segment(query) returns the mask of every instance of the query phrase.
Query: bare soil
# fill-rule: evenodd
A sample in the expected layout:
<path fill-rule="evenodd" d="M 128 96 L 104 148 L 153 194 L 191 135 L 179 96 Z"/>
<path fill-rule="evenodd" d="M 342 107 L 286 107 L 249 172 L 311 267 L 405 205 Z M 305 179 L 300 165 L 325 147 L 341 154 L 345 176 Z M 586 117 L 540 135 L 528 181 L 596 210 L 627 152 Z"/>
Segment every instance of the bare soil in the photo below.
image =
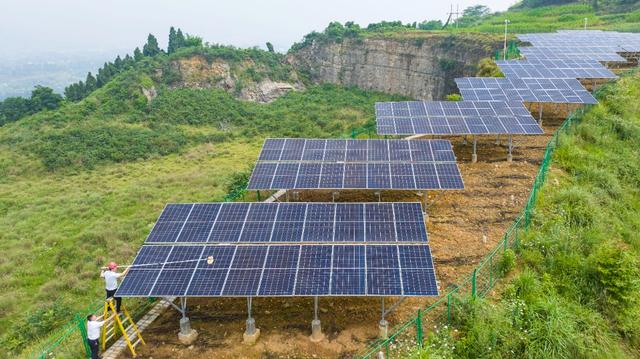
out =
<path fill-rule="evenodd" d="M 320 298 L 320 311 L 319 315 L 326 338 L 319 343 L 312 343 L 309 339 L 313 308 L 313 298 L 255 298 L 253 302 L 253 315 L 261 332 L 258 342 L 251 346 L 241 343 L 247 313 L 247 303 L 245 299 L 222 298 L 218 299 L 190 299 L 188 305 L 192 327 L 200 333 L 193 346 L 186 347 L 178 341 L 180 315 L 174 310 L 167 310 L 142 334 L 147 343 L 138 350 L 139 357 L 144 358 L 347 358 L 360 351 L 377 336 L 380 317 L 380 298 Z M 507 162 L 506 138 L 497 146 L 495 137 L 478 138 L 478 163 L 471 163 L 472 146 L 461 137 L 452 139 L 465 185 L 464 191 L 429 192 L 427 226 L 441 291 L 461 277 L 467 275 L 481 259 L 501 240 L 504 233 L 523 208 L 544 153 L 546 143 L 567 114 L 565 106 L 549 106 L 544 109 L 544 121 L 545 135 L 514 138 L 513 162 Z M 433 298 L 408 298 L 386 318 L 392 326 L 413 316 L 416 310 L 433 301 Z M 377 195 L 371 192 L 340 192 L 335 201 L 377 201 Z M 332 192 L 302 192 L 288 197 L 301 201 L 332 201 Z M 384 191 L 380 194 L 382 201 L 420 201 L 416 193 Z M 387 306 L 397 299 L 387 299 Z"/>

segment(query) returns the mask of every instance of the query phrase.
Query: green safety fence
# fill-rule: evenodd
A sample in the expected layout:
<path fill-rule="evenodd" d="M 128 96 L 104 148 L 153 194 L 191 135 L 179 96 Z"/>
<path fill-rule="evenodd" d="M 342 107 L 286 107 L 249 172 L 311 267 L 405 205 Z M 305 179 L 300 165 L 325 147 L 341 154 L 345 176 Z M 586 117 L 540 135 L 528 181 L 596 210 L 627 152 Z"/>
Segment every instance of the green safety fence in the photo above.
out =
<path fill-rule="evenodd" d="M 456 284 L 449 287 L 446 293 L 426 308 L 419 309 L 414 317 L 392 328 L 387 339 L 380 339 L 374 342 L 356 357 L 361 358 L 375 358 L 381 351 L 385 358 L 404 357 L 425 345 L 427 328 L 439 325 L 451 324 L 457 312 L 462 310 L 463 299 L 482 297 L 487 296 L 496 283 L 503 275 L 501 263 L 508 250 L 512 249 L 516 253 L 522 236 L 530 226 L 535 204 L 540 190 L 545 182 L 554 151 L 558 145 L 562 134 L 568 132 L 582 117 L 586 108 L 584 108 L 570 114 L 547 143 L 543 159 L 533 183 L 529 197 L 523 210 L 506 231 L 502 239 L 480 262 L 472 272 Z"/>

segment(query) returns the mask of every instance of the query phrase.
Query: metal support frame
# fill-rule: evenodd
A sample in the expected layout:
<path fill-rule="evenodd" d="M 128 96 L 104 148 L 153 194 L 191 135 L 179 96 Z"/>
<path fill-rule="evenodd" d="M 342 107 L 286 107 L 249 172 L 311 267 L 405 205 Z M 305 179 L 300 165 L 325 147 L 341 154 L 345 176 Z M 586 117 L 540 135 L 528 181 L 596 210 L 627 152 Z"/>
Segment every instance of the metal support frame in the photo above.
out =
<path fill-rule="evenodd" d="M 180 297 L 180 306 L 176 305 L 173 301 L 165 297 L 161 298 L 161 299 L 168 303 L 170 305 L 177 311 L 181 314 L 183 318 L 186 317 L 186 312 L 187 308 L 186 303 L 186 297 Z"/>
<path fill-rule="evenodd" d="M 498 133 L 495 144 L 498 145 L 500 145 L 500 136 Z"/>
<path fill-rule="evenodd" d="M 385 311 L 385 308 L 384 297 L 381 297 L 381 323 L 386 322 L 385 317 L 397 308 L 406 298 L 407 297 L 403 296 L 401 298 Z"/>
<path fill-rule="evenodd" d="M 246 321 L 246 325 L 245 334 L 248 335 L 252 335 L 256 333 L 255 319 L 252 316 L 252 297 L 248 296 L 247 299 L 248 318 Z"/>
<path fill-rule="evenodd" d="M 311 323 L 311 336 L 310 338 L 312 342 L 318 342 L 324 339 L 324 336 L 322 332 L 321 326 L 321 322 L 318 317 L 318 296 L 313 296 L 314 308 L 314 312 L 313 319 Z"/>
<path fill-rule="evenodd" d="M 378 203 L 379 202 L 381 202 L 381 191 L 377 191 L 373 193 L 377 196 Z"/>
<path fill-rule="evenodd" d="M 340 193 L 339 191 L 333 191 L 332 194 L 332 202 L 336 202 L 336 198 L 338 198 Z"/>
<path fill-rule="evenodd" d="M 508 139 L 508 152 L 507 161 L 510 162 L 511 162 L 513 158 L 512 154 L 513 146 L 512 136 L 510 135 Z"/>
<path fill-rule="evenodd" d="M 538 123 L 541 127 L 542 126 L 543 120 L 543 103 L 539 103 L 539 119 Z"/>
<path fill-rule="evenodd" d="M 294 191 L 292 196 L 294 201 L 299 201 L 300 196 L 300 192 L 298 191 Z"/>
<path fill-rule="evenodd" d="M 472 163 L 476 163 L 477 161 L 477 140 L 476 136 L 473 136 L 473 148 L 472 159 Z"/>

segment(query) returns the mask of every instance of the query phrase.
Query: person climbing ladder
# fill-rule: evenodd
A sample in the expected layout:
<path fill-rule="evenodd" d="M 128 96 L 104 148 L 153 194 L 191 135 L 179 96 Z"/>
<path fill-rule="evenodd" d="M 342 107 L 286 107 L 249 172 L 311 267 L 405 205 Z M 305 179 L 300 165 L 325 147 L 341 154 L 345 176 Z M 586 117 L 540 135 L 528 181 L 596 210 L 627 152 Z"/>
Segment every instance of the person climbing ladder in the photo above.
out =
<path fill-rule="evenodd" d="M 115 300 L 116 304 L 116 311 L 120 314 L 121 302 L 121 297 L 114 297 L 115 294 L 118 287 L 118 278 L 125 276 L 128 272 L 130 267 L 128 267 L 121 273 L 117 273 L 117 264 L 114 262 L 110 262 L 107 267 L 102 267 L 100 276 L 105 279 L 106 298 L 108 301 L 111 297 Z"/>
<path fill-rule="evenodd" d="M 112 316 L 101 321 L 100 319 L 103 319 L 103 316 L 97 316 L 92 314 L 87 316 L 87 339 L 89 346 L 91 350 L 91 359 L 99 359 L 99 346 L 100 328 L 109 320 L 114 319 L 115 313 Z"/>

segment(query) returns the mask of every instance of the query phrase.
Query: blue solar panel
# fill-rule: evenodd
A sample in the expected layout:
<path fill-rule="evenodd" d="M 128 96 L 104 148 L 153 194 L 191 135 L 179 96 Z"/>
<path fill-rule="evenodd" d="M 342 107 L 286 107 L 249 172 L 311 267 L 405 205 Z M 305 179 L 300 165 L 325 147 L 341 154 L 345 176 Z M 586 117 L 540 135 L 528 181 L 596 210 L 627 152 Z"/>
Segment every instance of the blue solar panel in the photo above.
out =
<path fill-rule="evenodd" d="M 190 244 L 215 243 L 339 242 L 427 242 L 426 230 L 424 227 L 422 209 L 419 203 L 231 203 L 218 204 L 219 211 L 214 222 L 192 222 L 191 217 L 187 217 L 184 222 L 157 222 L 145 243 L 177 243 Z M 416 169 L 427 179 L 433 180 L 438 185 L 444 187 L 463 187 L 456 174 L 457 168 L 453 163 L 439 163 L 435 165 L 424 165 Z M 403 176 L 387 176 L 372 176 L 392 181 Z M 186 205 L 168 205 L 165 211 L 175 213 L 173 206 L 184 208 Z M 395 173 L 403 174 L 403 169 L 394 169 Z M 202 208 L 201 203 L 187 206 Z M 164 213 L 159 218 L 165 218 Z"/>
<path fill-rule="evenodd" d="M 594 104 L 598 102 L 582 85 L 577 79 L 554 79 L 514 78 L 490 78 L 459 78 L 455 79 L 457 85 L 464 100 L 479 101 L 515 101 L 537 103 L 563 103 Z"/>
<path fill-rule="evenodd" d="M 439 181 L 421 178 L 415 167 L 425 163 L 448 162 L 455 164 L 456 159 L 450 142 L 443 140 L 425 140 L 417 141 L 395 140 L 307 140 L 295 139 L 297 144 L 303 143 L 302 159 L 268 162 L 262 161 L 269 156 L 261 156 L 253 172 L 248 185 L 248 189 L 395 189 L 404 190 L 437 189 L 463 189 L 461 188 L 439 187 Z M 267 139 L 262 151 L 276 151 L 272 142 L 285 143 L 294 139 Z M 529 132 L 537 125 L 534 120 L 532 126 L 526 128 Z M 530 115 L 525 111 L 518 116 Z M 271 158 L 283 158 L 280 154 Z M 285 145 L 279 151 L 286 151 Z M 497 108 L 497 103 L 490 105 Z M 462 184 L 461 178 L 458 183 Z"/>
<path fill-rule="evenodd" d="M 195 246 L 165 246 L 151 245 L 143 246 L 135 262 L 141 263 L 165 258 L 165 262 L 158 267 L 144 268 L 133 268 L 125 278 L 116 295 L 123 296 L 192 296 L 196 297 L 241 296 L 376 295 L 401 295 L 430 296 L 438 293 L 433 264 L 428 245 L 315 245 L 220 246 L 203 245 Z M 199 256 L 201 260 L 195 262 L 171 263 L 176 259 L 190 260 Z M 207 264 L 207 256 L 213 256 L 213 263 Z"/>
<path fill-rule="evenodd" d="M 491 102 L 479 101 L 425 101 L 376 103 L 377 134 L 396 135 L 431 134 L 437 135 L 498 134 L 542 134 L 543 131 L 521 101 L 498 101 Z M 444 148 L 439 155 L 434 158 L 435 161 L 456 161 L 452 151 Z M 403 160 L 407 161 L 412 157 L 406 156 Z M 409 111 L 404 110 L 409 103 Z M 401 155 L 405 152 L 400 151 L 397 155 Z M 416 108 L 416 112 L 411 111 Z"/>

